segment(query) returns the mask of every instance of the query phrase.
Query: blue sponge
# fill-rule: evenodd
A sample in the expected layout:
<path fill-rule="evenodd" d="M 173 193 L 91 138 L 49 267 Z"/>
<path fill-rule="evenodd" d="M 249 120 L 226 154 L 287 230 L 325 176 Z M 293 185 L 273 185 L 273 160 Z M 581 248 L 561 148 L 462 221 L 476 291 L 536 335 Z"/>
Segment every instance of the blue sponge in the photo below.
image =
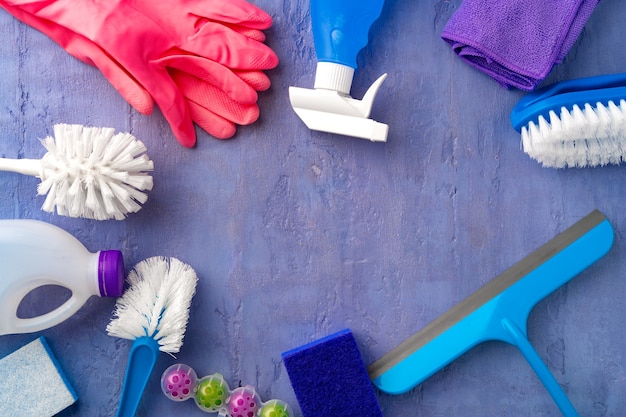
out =
<path fill-rule="evenodd" d="M 40 337 L 0 360 L 0 410 L 2 416 L 23 417 L 49 417 L 55 415 L 75 402 L 77 398 L 75 391 L 69 384 L 44 337 Z"/>
<path fill-rule="evenodd" d="M 281 354 L 297 399 L 304 417 L 336 416 L 347 417 L 383 417 L 375 393 L 362 358 L 352 333 L 348 328 L 326 337 Z"/>

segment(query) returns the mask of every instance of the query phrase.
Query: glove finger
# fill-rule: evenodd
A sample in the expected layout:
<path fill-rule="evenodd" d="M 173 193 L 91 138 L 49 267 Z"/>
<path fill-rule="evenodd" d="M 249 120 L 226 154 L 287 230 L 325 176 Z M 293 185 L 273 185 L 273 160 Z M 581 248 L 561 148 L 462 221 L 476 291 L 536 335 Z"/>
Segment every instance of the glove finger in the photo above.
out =
<path fill-rule="evenodd" d="M 191 101 L 216 114 L 230 121 L 240 125 L 247 125 L 256 121 L 259 116 L 259 107 L 255 104 L 247 104 L 236 102 L 226 94 L 211 84 L 181 71 L 173 70 L 170 73 L 172 78 L 187 100 Z"/>
<path fill-rule="evenodd" d="M 266 39 L 265 33 L 261 30 L 239 25 L 235 23 L 230 23 L 210 20 L 210 19 L 201 18 L 194 26 L 196 28 L 201 28 L 208 23 L 219 24 L 232 30 L 252 40 L 263 43 Z"/>
<path fill-rule="evenodd" d="M 272 18 L 268 13 L 258 7 L 251 4 L 244 0 L 231 0 L 227 1 L 219 0 L 191 0 L 184 6 L 192 13 L 200 17 L 204 17 L 216 21 L 233 24 L 259 30 L 268 29 L 272 24 Z"/>
<path fill-rule="evenodd" d="M 235 135 L 236 131 L 236 127 L 234 123 L 223 118 L 213 113 L 202 106 L 192 101 L 188 101 L 188 105 L 192 118 L 196 124 L 208 133 L 218 139 L 228 139 Z"/>
<path fill-rule="evenodd" d="M 241 26 L 233 24 L 222 23 L 223 25 L 240 34 L 252 40 L 263 43 L 266 39 L 265 33 L 259 30 L 248 28 Z"/>
<path fill-rule="evenodd" d="M 48 5 L 55 0 L 2 0 L 3 8 L 7 9 L 9 7 L 14 8 L 18 8 L 22 10 L 27 13 L 34 14 Z"/>
<path fill-rule="evenodd" d="M 232 70 L 238 77 L 244 81 L 256 91 L 265 91 L 269 89 L 271 85 L 271 82 L 269 78 L 263 71 L 258 71 Z"/>
<path fill-rule="evenodd" d="M 139 79 L 146 90 L 150 92 L 155 102 L 168 122 L 174 135 L 181 145 L 190 148 L 194 146 L 196 142 L 196 136 L 191 115 L 188 108 L 184 95 L 177 86 L 165 68 L 161 68 L 154 66 L 152 70 L 145 73 L 143 79 Z"/>
<path fill-rule="evenodd" d="M 243 104 L 251 104 L 256 103 L 258 96 L 257 92 L 228 68 L 211 60 L 196 56 L 186 55 L 171 55 L 156 61 L 163 66 L 172 69 L 176 69 L 194 76 L 211 84 L 223 91 L 232 99 Z"/>
<path fill-rule="evenodd" d="M 125 3 L 158 21 L 160 17 L 170 17 L 175 20 L 179 20 L 180 18 L 187 19 L 190 17 L 200 19 L 206 19 L 220 22 L 236 24 L 254 29 L 264 30 L 270 27 L 272 23 L 272 17 L 261 9 L 243 0 L 161 0 L 157 1 L 137 0 L 124 0 Z M 23 0 L 9 0 L 12 1 L 25 1 Z"/>
<path fill-rule="evenodd" d="M 191 53 L 208 58 L 232 69 L 246 69 L 265 70 L 275 68 L 278 64 L 278 58 L 274 51 L 265 44 L 249 38 L 223 25 L 212 22 L 207 22 L 197 31 L 195 35 L 189 38 L 181 47 Z"/>

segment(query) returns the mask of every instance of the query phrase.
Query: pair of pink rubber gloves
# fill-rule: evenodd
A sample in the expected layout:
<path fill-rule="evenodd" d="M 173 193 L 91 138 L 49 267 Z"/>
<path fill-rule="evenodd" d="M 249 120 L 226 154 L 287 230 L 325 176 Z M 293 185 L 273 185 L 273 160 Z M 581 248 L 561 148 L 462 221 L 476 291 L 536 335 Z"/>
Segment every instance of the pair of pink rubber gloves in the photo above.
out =
<path fill-rule="evenodd" d="M 266 45 L 263 30 L 271 27 L 272 19 L 267 13 L 243 0 L 0 0 L 0 6 L 18 19 L 49 36 L 74 57 L 98 68 L 129 104 L 142 114 L 151 114 L 155 102 L 170 125 L 175 137 L 184 147 L 193 147 L 196 142 L 194 122 L 214 137 L 224 139 L 235 135 L 237 125 L 247 125 L 257 120 L 259 113 L 257 92 L 269 89 L 270 81 L 264 71 L 276 67 L 278 63 L 277 55 Z"/>

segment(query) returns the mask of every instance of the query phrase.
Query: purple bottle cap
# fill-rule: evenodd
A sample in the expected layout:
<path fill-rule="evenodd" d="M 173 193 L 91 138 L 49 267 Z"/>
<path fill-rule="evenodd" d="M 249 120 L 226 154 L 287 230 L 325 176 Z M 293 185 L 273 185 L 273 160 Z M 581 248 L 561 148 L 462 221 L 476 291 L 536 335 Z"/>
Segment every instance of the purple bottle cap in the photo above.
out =
<path fill-rule="evenodd" d="M 117 250 L 104 250 L 100 252 L 98 267 L 98 278 L 100 294 L 101 297 L 118 297 L 122 296 L 125 277 L 125 268 L 122 253 Z"/>

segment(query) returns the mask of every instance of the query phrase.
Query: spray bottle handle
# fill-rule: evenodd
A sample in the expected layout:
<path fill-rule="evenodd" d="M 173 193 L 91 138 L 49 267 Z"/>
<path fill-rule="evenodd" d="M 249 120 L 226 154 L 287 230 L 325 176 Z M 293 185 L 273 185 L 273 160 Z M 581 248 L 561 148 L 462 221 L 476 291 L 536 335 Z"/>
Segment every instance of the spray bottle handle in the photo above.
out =
<path fill-rule="evenodd" d="M 17 290 L 4 306 L 5 312 L 2 314 L 3 318 L 0 322 L 0 335 L 13 334 L 30 333 L 40 331 L 54 326 L 62 322 L 78 311 L 84 304 L 89 296 L 73 292 L 71 296 L 66 302 L 49 312 L 36 317 L 28 318 L 19 318 L 17 312 L 20 304 L 24 298 L 34 287 L 30 286 L 26 286 Z"/>

